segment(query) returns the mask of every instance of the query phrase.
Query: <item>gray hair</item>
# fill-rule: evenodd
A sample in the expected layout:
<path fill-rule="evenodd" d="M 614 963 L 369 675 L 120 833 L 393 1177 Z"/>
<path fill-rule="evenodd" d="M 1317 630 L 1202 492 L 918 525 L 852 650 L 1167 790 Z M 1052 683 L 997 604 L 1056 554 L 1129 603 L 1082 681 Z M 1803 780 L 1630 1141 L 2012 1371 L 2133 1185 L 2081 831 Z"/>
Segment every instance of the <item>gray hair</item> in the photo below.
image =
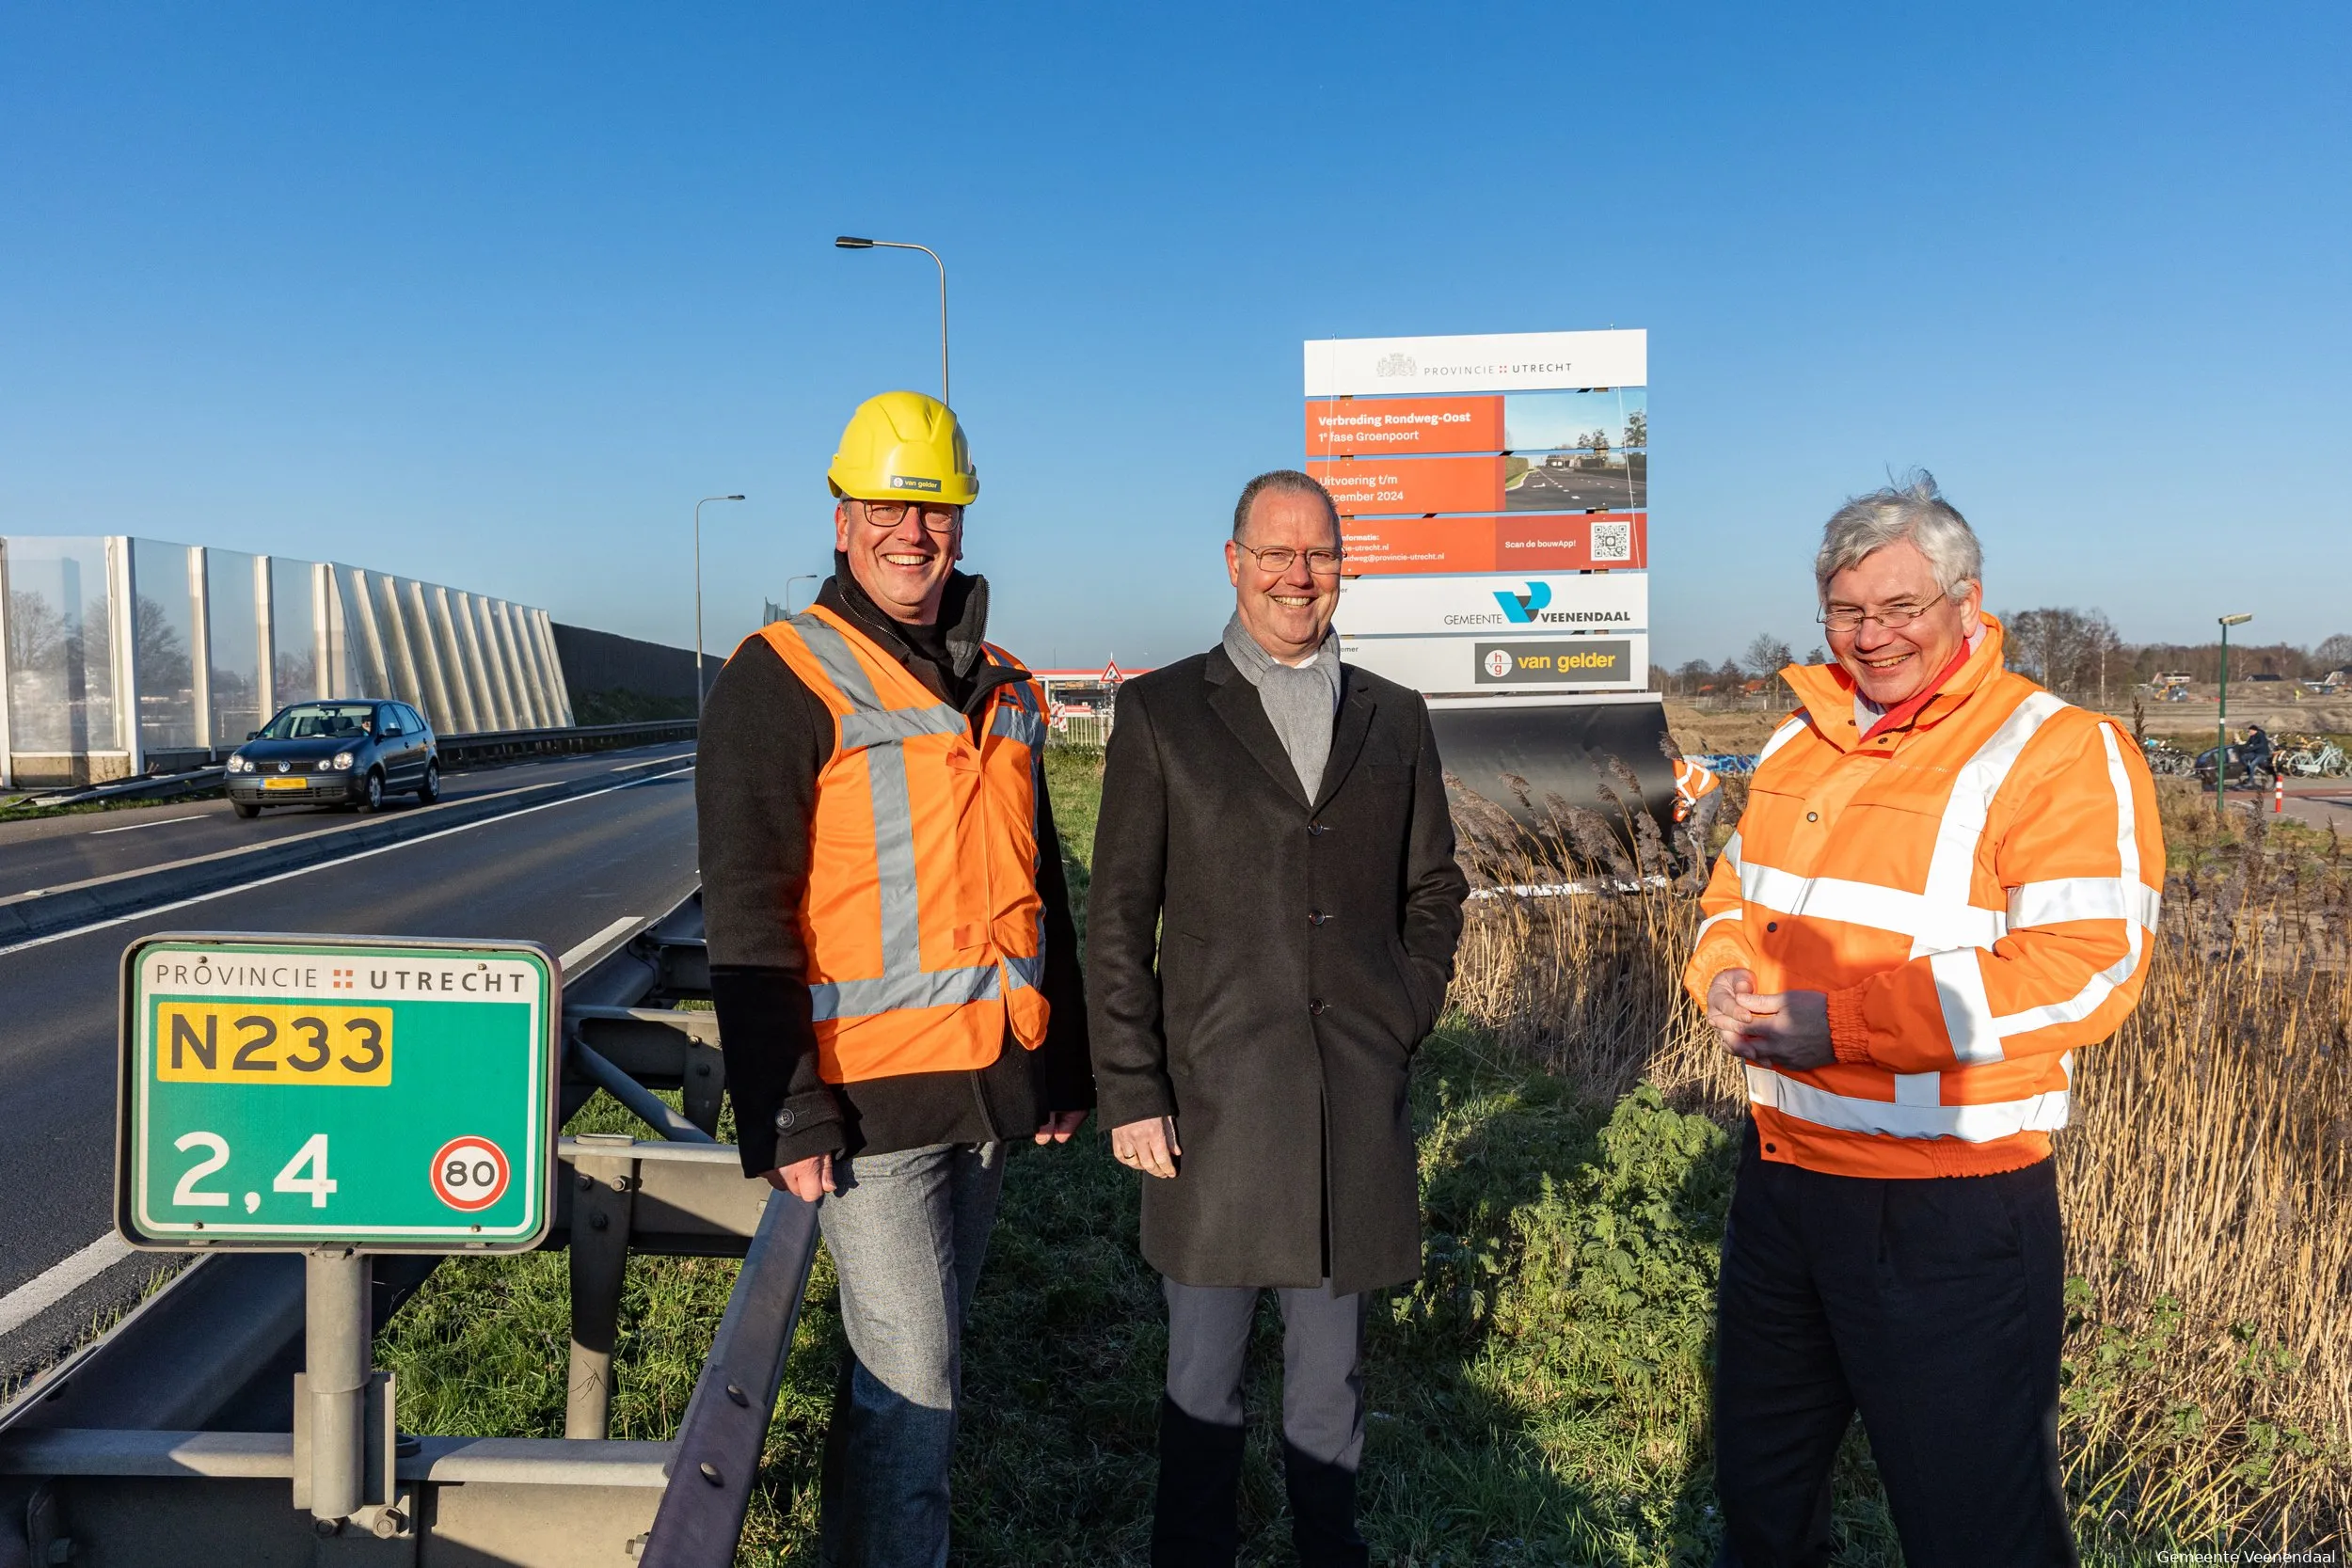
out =
<path fill-rule="evenodd" d="M 1310 497 L 1319 502 L 1331 521 L 1335 544 L 1342 531 L 1336 506 L 1327 489 L 1311 476 L 1298 470 L 1278 469 L 1263 473 L 1250 480 L 1242 490 L 1234 510 L 1232 537 L 1238 541 L 1244 533 L 1253 504 L 1261 494 L 1269 491 Z"/>
<path fill-rule="evenodd" d="M 1848 500 L 1828 521 L 1816 560 L 1817 587 L 1824 600 L 1832 578 L 1884 546 L 1908 540 L 1925 556 L 1943 592 L 1951 593 L 1963 582 L 1981 582 L 1982 551 L 1979 539 L 1961 513 L 1942 497 L 1931 473 L 1915 468 L 1902 482 Z"/>

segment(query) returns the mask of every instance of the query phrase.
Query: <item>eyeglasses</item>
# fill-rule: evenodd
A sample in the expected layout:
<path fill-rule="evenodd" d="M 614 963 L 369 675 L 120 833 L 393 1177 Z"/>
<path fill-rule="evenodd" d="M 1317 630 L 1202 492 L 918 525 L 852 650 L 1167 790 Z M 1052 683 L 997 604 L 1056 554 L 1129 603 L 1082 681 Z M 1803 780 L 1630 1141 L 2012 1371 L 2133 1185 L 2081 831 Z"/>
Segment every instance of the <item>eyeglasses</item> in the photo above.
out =
<path fill-rule="evenodd" d="M 866 520 L 879 528 L 894 529 L 901 525 L 911 511 L 918 511 L 922 527 L 933 533 L 948 533 L 961 520 L 961 507 L 924 507 L 917 509 L 913 502 L 861 500 L 859 504 Z"/>
<path fill-rule="evenodd" d="M 1929 601 L 1915 605 L 1899 602 L 1876 611 L 1867 611 L 1861 607 L 1836 605 L 1825 609 L 1815 617 L 1826 630 L 1842 634 L 1858 631 L 1866 621 L 1876 621 L 1884 630 L 1899 630 L 1911 625 L 1936 604 L 1948 596 L 1948 593 L 1940 593 Z"/>
<path fill-rule="evenodd" d="M 1252 557 L 1262 570 L 1270 574 L 1285 573 L 1303 552 L 1285 546 L 1255 547 L 1236 543 L 1236 547 Z M 1339 571 L 1343 556 L 1339 550 L 1325 548 L 1313 548 L 1303 551 L 1311 573 L 1316 576 L 1335 576 Z"/>

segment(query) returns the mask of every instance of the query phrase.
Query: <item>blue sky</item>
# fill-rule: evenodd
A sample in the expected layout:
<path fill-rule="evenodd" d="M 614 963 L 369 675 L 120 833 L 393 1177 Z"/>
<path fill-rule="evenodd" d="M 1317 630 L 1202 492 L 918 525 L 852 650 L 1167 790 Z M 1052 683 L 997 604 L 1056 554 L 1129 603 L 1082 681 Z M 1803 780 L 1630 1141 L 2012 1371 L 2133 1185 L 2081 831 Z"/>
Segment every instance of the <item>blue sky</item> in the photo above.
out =
<path fill-rule="evenodd" d="M 2340 471 L 2352 426 L 2346 14 L 2337 8 L 1680 8 L 1590 15 L 1556 7 L 263 6 L 0 6 L 0 532 L 118 531 L 351 561 L 544 604 L 561 619 L 682 643 L 692 634 L 688 521 L 696 496 L 742 489 L 750 501 L 706 512 L 711 643 L 729 645 L 792 575 L 828 563 L 823 466 L 847 410 L 874 389 L 936 386 L 933 275 L 921 255 L 833 251 L 838 231 L 929 242 L 949 263 L 956 388 L 983 478 L 968 562 L 995 582 L 999 637 L 1035 663 L 1158 662 L 1211 641 L 1230 603 L 1217 546 L 1241 481 L 1299 457 L 1301 339 L 1638 325 L 1650 329 L 1655 655 L 1665 662 L 1734 653 L 1760 629 L 1809 645 L 1809 550 L 1836 501 L 1915 463 L 1931 467 L 1986 537 L 1992 604 L 2102 607 L 2131 639 L 2204 638 L 2220 610 L 2256 610 L 2255 635 L 2307 642 L 2352 626 L 2352 521 Z"/>

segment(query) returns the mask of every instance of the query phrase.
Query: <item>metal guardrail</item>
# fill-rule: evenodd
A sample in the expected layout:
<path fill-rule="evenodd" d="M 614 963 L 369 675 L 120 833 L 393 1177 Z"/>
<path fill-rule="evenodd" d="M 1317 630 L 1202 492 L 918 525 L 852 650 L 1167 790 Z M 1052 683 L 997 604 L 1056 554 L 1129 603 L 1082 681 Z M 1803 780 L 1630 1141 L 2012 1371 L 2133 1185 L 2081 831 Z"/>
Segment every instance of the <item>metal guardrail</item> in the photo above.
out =
<path fill-rule="evenodd" d="M 444 761 L 469 761 L 542 753 L 590 751 L 695 738 L 699 721 L 687 719 L 548 729 L 490 732 L 439 737 L 437 749 Z"/>
<path fill-rule="evenodd" d="M 533 754 L 582 752 L 694 738 L 699 728 L 695 719 L 478 733 L 437 737 L 437 752 L 444 762 L 469 762 Z M 220 787 L 226 774 L 222 765 L 215 763 L 189 769 L 74 788 L 0 795 L 0 809 L 45 809 L 112 800 L 149 798 L 163 799 Z"/>
<path fill-rule="evenodd" d="M 573 1319 L 564 1438 L 413 1437 L 395 1431 L 392 1377 L 375 1373 L 367 1505 L 339 1527 L 294 1506 L 304 1475 L 293 1376 L 305 1361 L 304 1256 L 240 1252 L 203 1257 L 103 1337 L 32 1385 L 0 1415 L 0 1565 L 87 1561 L 236 1566 L 275 1561 L 496 1562 L 530 1567 L 719 1568 L 732 1561 L 815 1252 L 815 1210 L 744 1178 L 734 1148 L 712 1142 L 724 1079 L 714 1014 L 646 1006 L 708 991 L 697 895 L 565 983 L 564 1119 L 615 1080 L 664 1115 L 676 1142 L 593 1133 L 560 1140 L 558 1198 L 547 1247 L 567 1246 Z M 675 1440 L 640 1443 L 607 1438 L 624 1276 L 629 1254 L 745 1258 Z M 376 1333 L 437 1267 L 437 1258 L 376 1257 L 369 1325 Z M 680 1088 L 683 1117 L 645 1091 Z"/>

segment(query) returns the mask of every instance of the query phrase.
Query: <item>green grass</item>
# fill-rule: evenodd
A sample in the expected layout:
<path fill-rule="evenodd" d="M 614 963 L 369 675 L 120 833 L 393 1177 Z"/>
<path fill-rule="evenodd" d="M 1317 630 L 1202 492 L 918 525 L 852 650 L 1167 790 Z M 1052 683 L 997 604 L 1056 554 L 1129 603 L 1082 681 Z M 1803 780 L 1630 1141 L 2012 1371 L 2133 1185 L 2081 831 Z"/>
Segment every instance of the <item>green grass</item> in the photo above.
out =
<path fill-rule="evenodd" d="M 1422 1051 L 1411 1091 L 1429 1246 L 1423 1278 L 1376 1300 L 1370 1333 L 1362 1525 L 1378 1562 L 1402 1565 L 1701 1565 L 1717 1544 L 1707 1422 L 1713 1284 L 1735 1148 L 1721 1126 L 1668 1108 L 1646 1085 L 1614 1106 L 1594 1105 L 1451 1020 Z M 967 1411 L 954 1475 L 957 1562 L 1006 1566 L 1142 1562 L 1148 1536 L 1166 1326 L 1157 1278 L 1136 1251 L 1137 1178 L 1112 1163 L 1102 1130 L 1091 1125 L 1065 1149 L 1017 1146 L 965 1347 Z M 529 1436 L 561 1433 L 567 1345 L 565 1259 L 550 1254 L 452 1259 L 385 1334 L 378 1361 L 398 1372 L 404 1430 Z M 615 1370 L 614 1436 L 672 1435 L 737 1272 L 732 1261 L 638 1259 L 630 1262 Z M 843 1347 L 834 1280 L 819 1252 L 739 1560 L 745 1564 L 813 1564 L 819 1450 Z M 1279 1465 L 1279 1323 L 1269 1299 L 1257 1324 L 1248 1398 L 1253 1426 L 1243 1487 L 1244 1562 L 1288 1563 Z M 1836 1514 L 1845 1568 L 1895 1568 L 1901 1558 L 1858 1431 L 1836 1469 Z M 1078 891 L 1092 845 L 1100 757 L 1052 752 L 1047 770 Z M 2152 1562 L 2153 1545 L 2108 1544 L 2085 1519 L 2087 1561 Z M 632 1130 L 631 1118 L 600 1095 L 572 1130 Z"/>

